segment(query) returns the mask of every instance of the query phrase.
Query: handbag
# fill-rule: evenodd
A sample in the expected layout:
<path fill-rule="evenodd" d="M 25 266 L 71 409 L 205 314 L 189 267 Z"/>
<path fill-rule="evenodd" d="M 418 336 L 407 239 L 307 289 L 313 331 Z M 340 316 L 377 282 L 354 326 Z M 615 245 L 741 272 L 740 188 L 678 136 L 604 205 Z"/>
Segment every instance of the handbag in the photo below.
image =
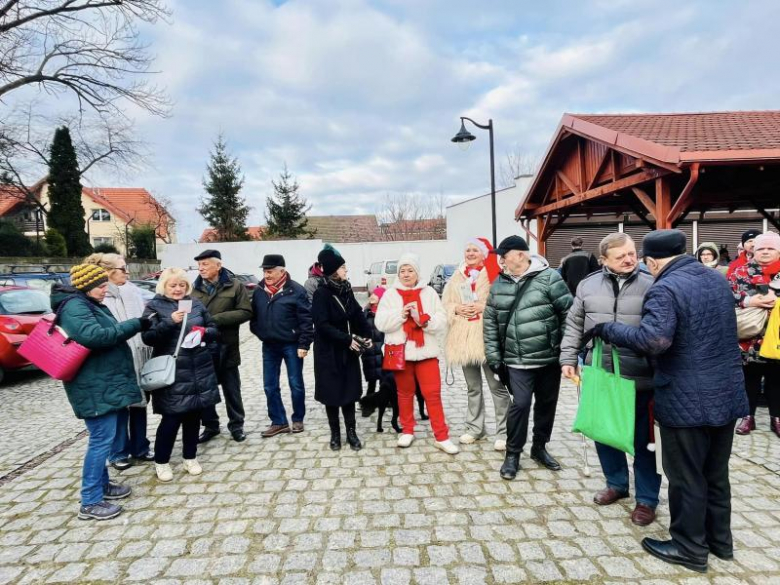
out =
<path fill-rule="evenodd" d="M 766 332 L 761 343 L 759 356 L 767 359 L 780 360 L 780 302 L 776 302 L 769 317 Z"/>
<path fill-rule="evenodd" d="M 399 344 L 390 344 L 384 343 L 384 355 L 382 363 L 382 369 L 390 371 L 401 371 L 405 369 L 405 343 Z"/>
<path fill-rule="evenodd" d="M 506 328 L 503 333 L 499 333 L 499 343 L 500 353 L 502 361 L 498 365 L 498 371 L 496 373 L 502 385 L 509 390 L 510 386 L 509 368 L 504 361 L 505 350 Z M 526 287 L 534 277 L 536 272 L 525 279 L 517 292 L 512 305 L 510 309 L 507 324 L 507 328 L 516 309 L 521 299 L 522 294 Z"/>
<path fill-rule="evenodd" d="M 592 365 L 583 367 L 581 379 L 581 396 L 572 431 L 580 433 L 599 443 L 607 445 L 634 456 L 635 414 L 636 391 L 634 381 L 621 378 L 618 351 L 612 346 L 612 357 L 614 373 L 607 372 L 602 366 L 603 342 L 600 338 L 595 338 L 593 348 Z"/>
<path fill-rule="evenodd" d="M 736 315 L 738 339 L 742 341 L 761 337 L 766 327 L 769 314 L 769 310 L 758 307 L 749 307 L 745 308 L 736 308 Z"/>
<path fill-rule="evenodd" d="M 174 354 L 155 357 L 146 362 L 141 370 L 140 379 L 140 386 L 142 390 L 149 392 L 172 385 L 175 381 L 176 375 L 176 362 L 185 332 L 188 314 L 189 313 L 185 313 Z"/>
<path fill-rule="evenodd" d="M 67 299 L 60 304 L 56 313 L 43 316 L 26 339 L 18 349 L 18 354 L 28 360 L 54 379 L 66 382 L 73 380 L 89 354 L 91 350 L 71 339 L 63 329 L 56 324 L 63 308 L 72 299 Z"/>

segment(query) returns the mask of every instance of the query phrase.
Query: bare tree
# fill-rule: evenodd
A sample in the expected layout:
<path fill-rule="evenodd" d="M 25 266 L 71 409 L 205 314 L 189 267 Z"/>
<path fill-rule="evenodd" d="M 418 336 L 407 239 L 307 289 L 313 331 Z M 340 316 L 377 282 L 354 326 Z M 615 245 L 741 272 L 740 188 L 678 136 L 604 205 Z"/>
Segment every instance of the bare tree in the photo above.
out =
<path fill-rule="evenodd" d="M 382 206 L 377 214 L 383 238 L 388 241 L 431 240 L 446 239 L 446 199 L 443 194 L 426 197 L 418 194 L 402 193 L 387 193 L 382 203 Z"/>
<path fill-rule="evenodd" d="M 168 244 L 173 243 L 173 235 L 175 231 L 176 219 L 167 211 L 172 207 L 172 203 L 169 198 L 155 195 L 153 194 L 149 199 L 147 203 L 147 208 L 151 211 L 152 217 L 149 223 L 154 229 L 157 238 Z"/>
<path fill-rule="evenodd" d="M 538 165 L 538 157 L 522 149 L 519 145 L 515 145 L 513 150 L 507 151 L 505 159 L 500 163 L 499 168 L 500 179 L 502 188 L 514 186 L 516 178 L 523 175 L 531 175 L 536 172 Z"/>

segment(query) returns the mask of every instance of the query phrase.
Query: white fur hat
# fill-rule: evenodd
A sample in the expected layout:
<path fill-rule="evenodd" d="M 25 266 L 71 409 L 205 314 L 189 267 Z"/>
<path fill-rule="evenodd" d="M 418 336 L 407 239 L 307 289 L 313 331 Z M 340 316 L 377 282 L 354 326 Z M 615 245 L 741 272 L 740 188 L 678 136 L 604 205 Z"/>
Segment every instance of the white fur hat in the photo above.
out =
<path fill-rule="evenodd" d="M 418 255 L 414 253 L 406 252 L 401 255 L 398 261 L 398 267 L 399 271 L 402 266 L 407 265 L 411 266 L 419 276 L 421 276 L 420 265 L 420 260 Z"/>

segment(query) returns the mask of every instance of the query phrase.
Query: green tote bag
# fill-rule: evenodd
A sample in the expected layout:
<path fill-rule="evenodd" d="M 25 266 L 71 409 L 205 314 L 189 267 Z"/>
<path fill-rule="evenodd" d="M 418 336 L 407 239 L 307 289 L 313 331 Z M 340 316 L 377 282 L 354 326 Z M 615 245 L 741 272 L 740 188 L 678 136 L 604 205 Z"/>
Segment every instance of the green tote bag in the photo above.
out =
<path fill-rule="evenodd" d="M 599 337 L 594 340 L 592 365 L 583 367 L 581 379 L 581 392 L 579 405 L 572 431 L 581 433 L 592 440 L 612 447 L 634 456 L 635 414 L 635 402 L 636 396 L 635 381 L 620 378 L 619 356 L 616 349 L 612 347 L 612 358 L 614 373 L 606 371 L 602 365 L 603 342 Z"/>

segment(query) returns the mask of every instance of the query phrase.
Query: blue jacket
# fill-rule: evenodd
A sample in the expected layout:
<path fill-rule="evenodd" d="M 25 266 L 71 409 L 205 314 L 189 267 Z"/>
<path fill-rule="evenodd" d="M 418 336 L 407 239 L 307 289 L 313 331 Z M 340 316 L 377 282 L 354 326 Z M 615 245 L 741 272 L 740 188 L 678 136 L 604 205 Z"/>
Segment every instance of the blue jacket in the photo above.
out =
<path fill-rule="evenodd" d="M 314 338 L 313 322 L 310 303 L 305 289 L 297 283 L 289 279 L 280 291 L 271 298 L 263 287 L 259 285 L 252 298 L 252 317 L 250 321 L 250 331 L 264 342 L 288 344 L 296 343 L 299 349 L 308 350 Z"/>
<path fill-rule="evenodd" d="M 737 337 L 734 301 L 728 284 L 721 274 L 697 262 L 693 257 L 684 256 L 674 260 L 662 271 L 646 294 L 639 327 L 616 323 L 606 323 L 602 336 L 606 341 L 654 357 L 655 415 L 660 424 L 670 427 L 722 426 L 749 413 Z"/>

